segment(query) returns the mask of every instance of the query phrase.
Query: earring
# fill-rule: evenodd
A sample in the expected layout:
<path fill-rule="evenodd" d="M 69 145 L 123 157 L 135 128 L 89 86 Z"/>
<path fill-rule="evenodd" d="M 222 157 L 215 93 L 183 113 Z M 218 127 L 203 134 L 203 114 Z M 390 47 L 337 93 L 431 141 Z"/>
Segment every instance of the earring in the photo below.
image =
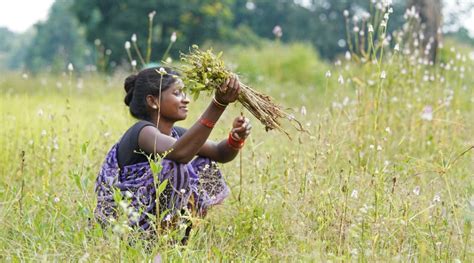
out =
<path fill-rule="evenodd" d="M 157 106 L 155 105 L 153 105 L 153 109 L 157 109 Z"/>

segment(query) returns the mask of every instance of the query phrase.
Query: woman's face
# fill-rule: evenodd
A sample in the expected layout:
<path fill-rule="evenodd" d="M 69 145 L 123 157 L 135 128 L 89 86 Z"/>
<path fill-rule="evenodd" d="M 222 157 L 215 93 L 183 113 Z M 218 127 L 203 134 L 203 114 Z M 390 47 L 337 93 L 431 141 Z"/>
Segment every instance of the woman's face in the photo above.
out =
<path fill-rule="evenodd" d="M 184 86 L 182 81 L 179 79 L 162 93 L 161 108 L 160 113 L 161 117 L 174 122 L 186 119 L 188 111 L 188 107 L 187 106 L 190 102 L 186 95 L 183 91 Z"/>

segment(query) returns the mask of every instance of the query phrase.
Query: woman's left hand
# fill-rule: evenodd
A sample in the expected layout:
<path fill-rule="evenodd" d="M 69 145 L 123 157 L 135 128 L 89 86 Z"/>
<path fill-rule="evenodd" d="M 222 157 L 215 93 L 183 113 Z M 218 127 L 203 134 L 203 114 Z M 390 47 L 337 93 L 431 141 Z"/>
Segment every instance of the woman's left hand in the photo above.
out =
<path fill-rule="evenodd" d="M 231 133 L 232 137 L 238 140 L 244 140 L 249 136 L 252 126 L 249 119 L 243 116 L 239 116 L 234 119 L 233 123 L 233 127 L 231 131 Z"/>

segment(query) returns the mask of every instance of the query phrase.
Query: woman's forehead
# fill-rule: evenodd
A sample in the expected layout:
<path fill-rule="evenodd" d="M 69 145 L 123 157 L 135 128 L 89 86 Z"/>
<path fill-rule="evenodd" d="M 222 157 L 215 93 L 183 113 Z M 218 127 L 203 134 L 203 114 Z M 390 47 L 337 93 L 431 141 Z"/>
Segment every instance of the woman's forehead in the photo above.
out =
<path fill-rule="evenodd" d="M 175 88 L 179 89 L 183 89 L 184 87 L 184 81 L 183 83 L 182 79 L 179 78 L 175 81 L 174 86 Z"/>

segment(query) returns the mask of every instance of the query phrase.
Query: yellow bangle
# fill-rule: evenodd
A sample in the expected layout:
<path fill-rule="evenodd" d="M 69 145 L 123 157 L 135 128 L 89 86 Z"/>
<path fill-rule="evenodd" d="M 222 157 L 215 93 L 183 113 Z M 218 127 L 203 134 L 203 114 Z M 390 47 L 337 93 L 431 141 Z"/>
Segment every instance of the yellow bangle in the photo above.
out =
<path fill-rule="evenodd" d="M 227 104 L 225 104 L 218 101 L 217 100 L 214 96 L 213 98 L 213 101 L 214 105 L 215 105 L 220 108 L 225 108 L 229 105 Z"/>

